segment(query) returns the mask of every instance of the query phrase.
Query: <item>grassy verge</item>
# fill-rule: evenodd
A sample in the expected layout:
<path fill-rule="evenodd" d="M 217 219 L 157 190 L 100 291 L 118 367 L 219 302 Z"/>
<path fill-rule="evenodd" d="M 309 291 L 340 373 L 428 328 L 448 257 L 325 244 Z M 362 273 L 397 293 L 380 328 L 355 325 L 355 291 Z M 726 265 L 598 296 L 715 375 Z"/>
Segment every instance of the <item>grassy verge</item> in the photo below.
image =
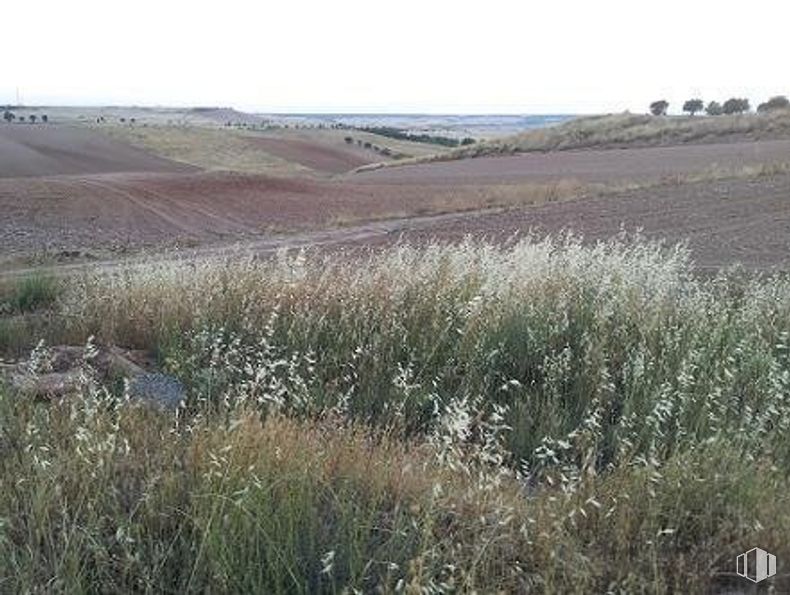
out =
<path fill-rule="evenodd" d="M 157 350 L 166 368 L 190 386 L 190 401 L 177 420 L 118 402 L 88 380 L 81 396 L 54 406 L 32 404 L 6 390 L 0 399 L 0 531 L 0 589 L 31 590 L 49 585 L 66 590 L 333 592 L 347 588 L 568 593 L 703 591 L 730 579 L 736 555 L 757 544 L 787 560 L 790 387 L 790 280 L 727 274 L 706 281 L 694 278 L 685 250 L 623 237 L 589 248 L 568 237 L 499 247 L 482 244 L 397 248 L 365 258 L 283 255 L 272 261 L 240 260 L 146 266 L 75 280 L 58 302 L 59 324 L 48 329 L 50 341 L 98 340 Z"/>

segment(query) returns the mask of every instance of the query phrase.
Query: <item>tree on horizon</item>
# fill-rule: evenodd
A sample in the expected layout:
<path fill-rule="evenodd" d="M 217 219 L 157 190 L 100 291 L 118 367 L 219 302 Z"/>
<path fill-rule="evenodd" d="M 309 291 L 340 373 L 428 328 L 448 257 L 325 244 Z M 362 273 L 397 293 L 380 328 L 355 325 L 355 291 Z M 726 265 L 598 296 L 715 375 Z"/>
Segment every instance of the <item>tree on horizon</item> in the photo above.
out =
<path fill-rule="evenodd" d="M 697 98 L 698 99 L 690 99 L 685 102 L 682 107 L 683 111 L 688 113 L 693 117 L 697 112 L 701 112 L 704 108 L 704 104 L 702 100 Z"/>
<path fill-rule="evenodd" d="M 725 114 L 741 114 L 750 110 L 749 100 L 745 98 L 729 98 L 722 106 Z"/>
<path fill-rule="evenodd" d="M 662 99 L 654 102 L 650 104 L 650 109 L 651 113 L 655 116 L 661 116 L 666 115 L 669 105 L 667 101 Z"/>

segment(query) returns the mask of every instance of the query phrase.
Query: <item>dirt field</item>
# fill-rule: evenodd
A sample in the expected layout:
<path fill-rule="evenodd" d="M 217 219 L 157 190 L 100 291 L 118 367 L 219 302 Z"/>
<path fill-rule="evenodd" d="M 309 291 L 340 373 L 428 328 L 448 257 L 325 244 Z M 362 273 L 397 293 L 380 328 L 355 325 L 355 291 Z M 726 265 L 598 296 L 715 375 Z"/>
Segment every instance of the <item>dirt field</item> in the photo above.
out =
<path fill-rule="evenodd" d="M 434 185 L 496 182 L 543 181 L 571 178 L 586 182 L 605 182 L 675 176 L 712 168 L 733 168 L 753 164 L 786 163 L 790 161 L 790 139 L 752 142 L 627 149 L 589 150 L 521 154 L 512 156 L 499 156 L 391 167 L 354 174 L 354 181 L 382 184 L 427 184 Z"/>
<path fill-rule="evenodd" d="M 295 162 L 314 170 L 332 173 L 345 173 L 363 165 L 375 162 L 381 158 L 371 151 L 353 147 L 331 146 L 300 139 L 290 139 L 258 136 L 247 138 L 248 142 L 254 146 L 288 161 Z"/>
<path fill-rule="evenodd" d="M 366 240 L 367 244 L 400 240 L 420 242 L 428 240 L 459 241 L 468 236 L 500 240 L 533 232 L 538 236 L 570 230 L 591 242 L 613 236 L 623 230 L 634 233 L 639 230 L 647 237 L 672 244 L 687 241 L 697 266 L 703 269 L 716 269 L 736 264 L 758 270 L 790 270 L 790 175 L 785 175 L 749 180 L 725 180 L 678 185 L 673 184 L 597 197 L 591 197 L 500 212 L 470 214 L 430 221 L 392 230 L 389 234 Z"/>
<path fill-rule="evenodd" d="M 160 156 L 206 169 L 239 171 L 271 175 L 325 178 L 341 173 L 345 173 L 363 165 L 388 160 L 387 156 L 361 145 L 366 143 L 387 149 L 391 152 L 409 156 L 422 156 L 440 151 L 435 145 L 395 140 L 363 132 L 331 129 L 298 129 L 254 130 L 197 126 L 129 126 L 107 125 L 98 128 L 102 133 Z M 344 139 L 350 135 L 354 142 L 349 145 Z"/>
<path fill-rule="evenodd" d="M 146 246 L 194 245 L 198 243 L 234 240 L 268 234 L 343 225 L 362 220 L 412 215 L 466 206 L 459 202 L 458 188 L 438 189 L 427 197 L 424 187 L 355 185 L 322 180 L 270 177 L 261 175 L 229 172 L 203 172 L 190 174 L 123 174 L 0 179 L 0 210 L 4 215 L 0 223 L 0 253 L 6 256 L 37 252 L 57 253 L 77 251 L 94 253 L 123 252 Z M 491 188 L 465 188 L 462 194 L 476 205 L 480 200 L 474 192 L 491 193 Z"/>
<path fill-rule="evenodd" d="M 22 140 L 6 143 L 11 159 L 0 163 L 7 173 L 0 180 L 0 269 L 23 268 L 37 262 L 52 264 L 124 257 L 142 248 L 207 246 L 209 250 L 240 241 L 253 243 L 262 250 L 281 245 L 376 243 L 390 241 L 401 234 L 420 241 L 433 237 L 457 240 L 467 233 L 502 238 L 531 229 L 541 233 L 571 229 L 593 240 L 627 229 L 643 228 L 648 236 L 689 242 L 701 266 L 716 267 L 738 262 L 753 268 L 790 267 L 790 174 L 687 183 L 682 174 L 790 161 L 790 140 L 722 145 L 538 154 L 427 164 L 330 178 L 301 175 L 276 176 L 226 171 L 202 171 L 152 156 L 94 132 L 52 127 L 43 131 L 49 152 L 39 149 L 26 161 Z M 284 157 L 272 157 L 286 167 L 342 170 L 358 158 L 352 146 L 343 151 L 329 151 L 305 138 L 273 139 L 262 152 L 278 150 Z M 476 210 L 502 205 L 523 207 L 505 212 L 432 217 L 439 213 Z M 0 126 L 7 138 L 22 139 L 29 126 Z M 32 175 L 66 167 L 81 168 L 80 175 Z M 637 185 L 626 192 L 616 191 L 624 181 Z M 27 176 L 10 163 L 22 163 Z M 312 160 L 309 166 L 287 160 Z M 123 167 L 120 173 L 96 173 Z M 226 157 L 232 162 L 236 144 Z"/>
<path fill-rule="evenodd" d="M 123 172 L 192 172 L 195 168 L 167 160 L 85 128 L 38 124 L 34 125 L 5 125 L 0 125 L 0 178 L 65 174 L 89 174 Z"/>

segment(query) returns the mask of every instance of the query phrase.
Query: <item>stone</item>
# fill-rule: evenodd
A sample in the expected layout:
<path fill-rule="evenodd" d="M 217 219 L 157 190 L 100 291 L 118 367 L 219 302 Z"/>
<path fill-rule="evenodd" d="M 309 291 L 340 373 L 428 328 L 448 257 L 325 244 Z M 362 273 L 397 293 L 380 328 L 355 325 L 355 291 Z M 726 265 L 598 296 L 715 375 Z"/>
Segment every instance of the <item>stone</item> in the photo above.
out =
<path fill-rule="evenodd" d="M 163 373 L 153 372 L 144 372 L 133 377 L 129 380 L 127 393 L 130 400 L 143 402 L 167 410 L 176 410 L 184 403 L 186 396 L 186 390 L 183 384 L 172 376 Z"/>

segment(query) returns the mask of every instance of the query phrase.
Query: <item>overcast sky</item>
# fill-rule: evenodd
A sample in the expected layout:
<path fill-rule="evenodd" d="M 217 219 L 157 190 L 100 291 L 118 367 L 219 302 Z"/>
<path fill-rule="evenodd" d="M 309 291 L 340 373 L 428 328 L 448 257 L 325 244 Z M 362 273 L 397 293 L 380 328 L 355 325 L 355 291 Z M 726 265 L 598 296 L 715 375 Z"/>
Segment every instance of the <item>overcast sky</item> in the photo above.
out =
<path fill-rule="evenodd" d="M 212 2 L 161 0 L 28 0 L 5 7 L 0 25 L 0 103 L 15 103 L 18 88 L 24 104 L 220 105 L 260 111 L 320 111 L 506 113 L 573 113 L 643 111 L 652 99 L 667 98 L 675 112 L 690 95 L 707 100 L 747 95 L 754 103 L 775 94 L 790 94 L 789 42 L 790 4 L 787 0 L 742 2 L 697 0 L 549 0 L 545 1 L 343 0 L 273 0 Z"/>

